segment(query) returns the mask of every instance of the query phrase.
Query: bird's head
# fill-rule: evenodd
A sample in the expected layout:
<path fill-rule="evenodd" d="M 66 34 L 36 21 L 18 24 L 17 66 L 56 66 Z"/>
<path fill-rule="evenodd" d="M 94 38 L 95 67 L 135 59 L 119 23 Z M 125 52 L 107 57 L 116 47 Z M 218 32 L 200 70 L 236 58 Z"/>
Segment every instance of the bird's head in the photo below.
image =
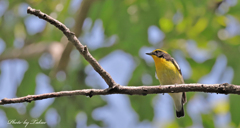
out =
<path fill-rule="evenodd" d="M 154 60 L 161 58 L 163 58 L 165 54 L 169 54 L 165 51 L 160 49 L 157 49 L 149 53 L 145 53 L 148 55 L 152 56 Z"/>

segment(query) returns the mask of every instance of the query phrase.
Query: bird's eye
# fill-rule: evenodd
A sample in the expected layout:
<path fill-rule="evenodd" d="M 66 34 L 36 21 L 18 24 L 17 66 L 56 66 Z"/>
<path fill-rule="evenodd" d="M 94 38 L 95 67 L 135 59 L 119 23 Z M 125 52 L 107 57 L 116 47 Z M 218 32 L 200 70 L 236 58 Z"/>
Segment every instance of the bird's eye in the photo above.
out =
<path fill-rule="evenodd" d="M 157 53 L 159 53 L 159 51 L 154 51 Z"/>

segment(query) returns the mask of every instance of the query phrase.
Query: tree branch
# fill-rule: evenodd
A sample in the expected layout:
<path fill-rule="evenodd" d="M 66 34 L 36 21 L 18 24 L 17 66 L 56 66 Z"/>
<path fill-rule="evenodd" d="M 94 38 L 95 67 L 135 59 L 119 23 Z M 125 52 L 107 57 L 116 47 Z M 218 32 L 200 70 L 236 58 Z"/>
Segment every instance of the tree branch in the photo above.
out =
<path fill-rule="evenodd" d="M 92 66 L 96 72 L 98 72 L 100 75 L 105 81 L 109 86 L 110 87 L 116 86 L 117 85 L 108 72 L 105 71 L 96 60 L 89 52 L 86 46 L 83 46 L 73 32 L 72 32 L 63 24 L 57 20 L 44 13 L 39 10 L 33 9 L 30 7 L 28 7 L 27 12 L 27 13 L 32 14 L 40 18 L 41 19 L 45 20 L 50 23 L 52 24 L 64 33 L 64 34 L 68 39 L 68 40 L 74 44 L 77 49 L 84 57 Z"/>
<path fill-rule="evenodd" d="M 27 45 L 20 49 L 14 48 L 16 49 L 10 48 L 5 50 L 0 56 L 0 62 L 7 59 L 13 59 L 17 58 L 22 59 L 27 59 L 41 56 L 43 53 L 47 52 L 51 54 L 53 56 L 54 60 L 59 56 L 58 54 L 62 53 L 64 45 L 62 43 L 54 42 L 50 44 L 46 44 L 41 42 L 37 43 L 33 43 L 29 45 Z"/>
<path fill-rule="evenodd" d="M 64 91 L 49 93 L 37 95 L 29 95 L 24 97 L 16 98 L 9 99 L 5 98 L 0 101 L 0 105 L 15 103 L 29 102 L 39 100 L 50 98 L 66 96 L 83 95 L 91 97 L 95 95 L 103 95 L 118 94 L 139 95 L 155 94 L 162 93 L 167 93 L 188 92 L 198 92 L 226 94 L 236 94 L 240 95 L 240 86 L 226 83 L 222 84 L 186 84 L 170 85 L 158 86 L 160 85 L 154 86 L 123 86 L 119 85 L 112 87 L 114 88 L 100 89 L 88 89 L 69 91 Z"/>
<path fill-rule="evenodd" d="M 24 47 L 20 49 L 16 49 L 10 48 L 5 50 L 0 56 L 0 62 L 7 59 L 13 59 L 18 58 L 22 59 L 34 57 L 39 56 L 43 53 L 48 51 L 48 45 L 40 43 L 36 43 L 38 44 L 32 44 L 25 46 Z"/>
<path fill-rule="evenodd" d="M 82 1 L 77 13 L 75 20 L 75 24 L 73 28 L 73 31 L 77 37 L 78 36 L 82 33 L 82 27 L 85 19 L 86 19 L 89 9 L 91 5 L 95 0 L 84 0 Z M 55 74 L 57 71 L 64 70 L 64 72 L 69 62 L 70 54 L 73 48 L 73 44 L 69 42 L 68 42 L 61 56 L 61 57 L 60 61 L 53 74 Z"/>
<path fill-rule="evenodd" d="M 92 56 L 89 52 L 88 53 L 87 47 L 82 45 L 74 34 L 63 24 L 38 10 L 33 9 L 29 6 L 27 12 L 47 21 L 55 26 L 59 29 L 67 36 L 68 40 L 74 44 L 79 51 L 84 57 L 102 77 L 106 82 L 109 86 L 109 88 L 105 89 L 88 89 L 69 91 L 65 91 L 49 93 L 37 95 L 29 95 L 24 97 L 16 98 L 9 99 L 5 98 L 0 101 L 0 105 L 8 104 L 13 103 L 17 103 L 28 102 L 50 98 L 66 96 L 81 95 L 85 95 L 91 97 L 94 95 L 100 95 L 119 94 L 138 95 L 142 95 L 162 93 L 170 93 L 185 92 L 194 91 L 211 93 L 230 94 L 240 94 L 240 86 L 228 84 L 227 83 L 221 84 L 181 84 L 175 85 L 153 86 L 122 86 L 116 83 L 115 82 L 111 77 L 99 64 Z"/>

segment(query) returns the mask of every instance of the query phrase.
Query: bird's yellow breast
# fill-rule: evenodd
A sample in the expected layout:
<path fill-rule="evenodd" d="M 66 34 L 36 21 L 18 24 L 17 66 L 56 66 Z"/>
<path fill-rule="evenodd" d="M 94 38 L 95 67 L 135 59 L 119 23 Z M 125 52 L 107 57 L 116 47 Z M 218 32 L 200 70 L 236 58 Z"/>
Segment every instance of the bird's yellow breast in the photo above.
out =
<path fill-rule="evenodd" d="M 180 84 L 184 83 L 183 81 L 182 76 L 175 65 L 170 61 L 165 60 L 167 59 L 161 58 L 154 58 L 155 62 L 157 76 L 161 85 L 176 84 Z"/>

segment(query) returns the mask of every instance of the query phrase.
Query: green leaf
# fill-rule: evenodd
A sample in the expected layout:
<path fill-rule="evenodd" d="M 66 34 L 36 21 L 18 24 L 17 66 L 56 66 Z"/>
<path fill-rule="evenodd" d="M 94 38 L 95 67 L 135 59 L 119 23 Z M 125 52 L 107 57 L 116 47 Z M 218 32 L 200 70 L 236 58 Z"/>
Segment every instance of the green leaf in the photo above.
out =
<path fill-rule="evenodd" d="M 230 108 L 231 118 L 232 122 L 234 125 L 236 127 L 240 125 L 239 121 L 240 115 L 239 106 L 239 102 L 236 102 L 240 100 L 239 96 L 237 95 L 230 95 L 229 100 L 230 106 L 229 104 Z"/>
<path fill-rule="evenodd" d="M 31 95 L 35 94 L 36 81 L 36 77 L 41 71 L 40 66 L 39 68 L 38 60 L 36 59 L 32 59 L 34 60 L 28 60 L 28 68 L 24 75 L 24 77 L 20 85 L 17 90 L 17 96 L 24 96 Z"/>

